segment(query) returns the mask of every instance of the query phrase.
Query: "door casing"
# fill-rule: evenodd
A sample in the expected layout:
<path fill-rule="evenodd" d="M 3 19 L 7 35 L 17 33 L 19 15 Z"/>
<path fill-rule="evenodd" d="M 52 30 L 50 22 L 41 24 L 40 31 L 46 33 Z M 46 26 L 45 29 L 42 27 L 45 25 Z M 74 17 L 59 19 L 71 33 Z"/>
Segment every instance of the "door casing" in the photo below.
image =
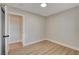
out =
<path fill-rule="evenodd" d="M 23 48 L 25 44 L 24 45 L 25 37 L 25 16 L 23 14 L 12 12 L 7 12 L 7 6 L 6 8 L 6 25 L 7 23 L 6 27 L 7 28 L 8 28 L 7 25 L 8 26 L 7 22 L 8 24 L 7 20 L 8 22 L 7 18 L 8 20 L 7 16 L 8 18 L 8 14 L 16 15 L 24 17 L 23 18 L 23 27 L 22 25 L 23 29 L 23 33 L 22 40 Z M 9 49 L 8 44 L 8 40 L 5 41 L 6 45 L 6 54 L 8 54 Z M 6 29 L 8 32 L 9 35 L 9 30 Z"/>

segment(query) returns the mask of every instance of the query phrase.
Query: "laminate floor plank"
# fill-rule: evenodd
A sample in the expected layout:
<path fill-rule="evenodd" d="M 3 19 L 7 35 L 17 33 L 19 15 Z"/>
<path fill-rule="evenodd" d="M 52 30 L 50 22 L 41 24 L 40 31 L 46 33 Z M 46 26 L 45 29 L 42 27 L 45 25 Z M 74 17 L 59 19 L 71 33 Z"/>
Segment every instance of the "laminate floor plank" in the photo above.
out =
<path fill-rule="evenodd" d="M 18 47 L 20 46 L 20 43 L 18 43 L 15 45 L 16 44 L 12 45 L 9 45 L 12 47 L 8 54 L 11 55 L 79 55 L 79 51 L 74 50 L 60 45 L 46 40 L 33 44 L 23 47 L 15 49 L 11 49 L 14 48 L 14 45 Z"/>

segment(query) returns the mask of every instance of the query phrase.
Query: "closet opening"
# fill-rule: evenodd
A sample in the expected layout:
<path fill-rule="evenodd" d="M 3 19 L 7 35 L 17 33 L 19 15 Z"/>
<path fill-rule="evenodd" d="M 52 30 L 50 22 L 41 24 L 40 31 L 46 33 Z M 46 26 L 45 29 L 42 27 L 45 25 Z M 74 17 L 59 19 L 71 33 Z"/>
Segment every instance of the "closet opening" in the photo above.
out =
<path fill-rule="evenodd" d="M 9 33 L 10 37 L 9 35 L 8 45 L 8 49 L 9 51 L 7 52 L 14 51 L 17 49 L 23 48 L 23 36 L 24 38 L 23 33 L 23 16 L 14 14 L 8 14 L 8 25 Z"/>

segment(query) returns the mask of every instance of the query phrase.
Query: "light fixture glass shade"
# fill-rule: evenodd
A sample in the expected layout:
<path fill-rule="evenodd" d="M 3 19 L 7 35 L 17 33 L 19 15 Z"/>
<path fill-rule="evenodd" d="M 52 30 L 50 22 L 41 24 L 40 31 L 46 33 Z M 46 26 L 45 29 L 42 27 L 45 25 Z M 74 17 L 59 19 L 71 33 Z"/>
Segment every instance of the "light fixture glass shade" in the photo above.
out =
<path fill-rule="evenodd" d="M 41 6 L 42 7 L 46 7 L 48 5 L 46 3 L 42 3 Z"/>

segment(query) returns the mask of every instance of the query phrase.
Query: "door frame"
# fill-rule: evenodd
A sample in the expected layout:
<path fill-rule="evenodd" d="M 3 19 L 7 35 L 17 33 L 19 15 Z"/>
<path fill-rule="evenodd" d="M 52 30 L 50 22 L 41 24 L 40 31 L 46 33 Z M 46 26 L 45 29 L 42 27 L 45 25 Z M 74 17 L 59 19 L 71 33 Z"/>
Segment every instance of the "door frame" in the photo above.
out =
<path fill-rule="evenodd" d="M 5 34 L 5 6 L 3 5 L 1 6 L 0 7 L 0 14 L 1 12 L 0 17 L 0 33 L 1 31 L 0 36 L 0 44 L 1 42 L 0 47 L 0 55 L 5 55 L 5 36 L 4 38 Z"/>
<path fill-rule="evenodd" d="M 25 35 L 25 25 L 24 24 L 25 20 L 25 16 L 23 14 L 12 12 L 7 13 L 9 14 L 21 16 L 23 17 L 22 21 L 23 19 L 23 24 L 22 22 L 23 26 L 22 25 L 23 29 L 22 28 L 23 32 L 22 41 L 24 47 L 24 41 L 25 37 L 24 39 Z"/>
<path fill-rule="evenodd" d="M 16 13 L 11 11 L 9 12 L 7 12 L 7 17 L 8 15 L 9 14 L 21 16 L 23 17 L 22 21 L 23 19 L 23 25 L 22 28 L 23 26 L 23 31 L 22 36 L 23 34 L 22 39 L 23 48 L 25 45 L 24 41 L 25 43 L 25 15 L 20 13 Z M 8 40 L 7 42 L 7 47 L 8 45 Z M 9 18 L 5 19 L 8 21 L 7 19 Z M 6 50 L 9 51 L 9 49 Z M 7 24 L 7 26 L 8 26 L 8 25 Z M 9 34 L 9 33 L 8 32 L 8 34 Z M 8 48 L 9 48 L 9 47 L 8 46 Z M 8 53 L 7 52 L 7 54 L 8 54 Z"/>
<path fill-rule="evenodd" d="M 7 14 L 8 10 L 7 12 L 7 6 L 5 4 L 5 35 L 9 34 L 8 33 L 8 30 L 7 25 L 8 27 L 7 22 Z M 5 38 L 5 55 L 8 55 L 8 39 L 10 38 Z"/>

